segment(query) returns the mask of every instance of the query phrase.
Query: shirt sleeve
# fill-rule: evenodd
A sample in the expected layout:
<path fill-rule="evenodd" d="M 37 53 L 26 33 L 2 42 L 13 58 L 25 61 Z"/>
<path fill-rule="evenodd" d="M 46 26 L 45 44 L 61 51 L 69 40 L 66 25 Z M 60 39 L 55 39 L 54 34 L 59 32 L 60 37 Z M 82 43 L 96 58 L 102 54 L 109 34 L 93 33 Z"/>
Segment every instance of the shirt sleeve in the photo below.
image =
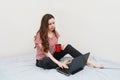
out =
<path fill-rule="evenodd" d="M 37 35 L 35 37 L 35 44 L 40 44 L 41 42 L 40 34 L 38 32 Z"/>

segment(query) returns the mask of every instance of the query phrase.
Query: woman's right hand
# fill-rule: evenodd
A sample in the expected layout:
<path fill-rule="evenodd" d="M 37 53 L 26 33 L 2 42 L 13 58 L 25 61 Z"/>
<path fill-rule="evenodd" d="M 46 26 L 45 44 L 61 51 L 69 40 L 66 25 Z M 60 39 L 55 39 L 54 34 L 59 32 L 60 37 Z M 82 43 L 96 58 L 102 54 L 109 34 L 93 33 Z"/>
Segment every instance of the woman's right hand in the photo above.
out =
<path fill-rule="evenodd" d="M 67 64 L 71 63 L 70 62 L 70 60 L 65 60 L 64 62 L 60 62 L 58 65 L 59 67 L 68 69 L 69 68 Z"/>

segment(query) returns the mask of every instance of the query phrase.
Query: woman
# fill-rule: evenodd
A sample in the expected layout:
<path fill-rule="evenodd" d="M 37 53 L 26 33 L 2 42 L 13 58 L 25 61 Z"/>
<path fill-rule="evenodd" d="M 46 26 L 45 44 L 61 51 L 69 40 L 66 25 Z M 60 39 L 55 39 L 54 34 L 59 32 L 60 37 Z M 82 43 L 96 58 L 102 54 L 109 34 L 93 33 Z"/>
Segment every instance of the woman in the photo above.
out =
<path fill-rule="evenodd" d="M 45 69 L 50 69 L 58 67 L 58 66 L 62 68 L 70 68 L 66 65 L 69 64 L 69 60 L 66 60 L 62 62 L 60 62 L 60 59 L 64 57 L 67 54 L 69 54 L 74 58 L 78 56 L 79 56 L 83 55 L 77 50 L 69 44 L 65 46 L 62 45 L 62 49 L 61 52 L 57 53 L 56 51 L 55 53 L 55 46 L 58 42 L 59 37 L 60 37 L 59 33 L 55 30 L 55 19 L 53 15 L 49 14 L 45 14 L 42 19 L 41 22 L 40 28 L 36 34 L 35 39 L 35 48 L 37 49 L 36 60 L 36 66 L 41 67 Z M 99 66 L 90 61 L 89 62 L 88 60 L 87 65 L 90 66 L 97 68 L 103 68 L 103 66 Z"/>

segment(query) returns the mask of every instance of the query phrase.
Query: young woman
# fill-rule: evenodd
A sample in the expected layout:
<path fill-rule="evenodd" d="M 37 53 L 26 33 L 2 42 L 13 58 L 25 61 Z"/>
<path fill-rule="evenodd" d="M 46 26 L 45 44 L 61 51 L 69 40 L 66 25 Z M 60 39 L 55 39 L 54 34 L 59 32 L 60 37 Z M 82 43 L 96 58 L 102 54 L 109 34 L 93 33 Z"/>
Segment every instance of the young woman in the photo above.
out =
<path fill-rule="evenodd" d="M 58 32 L 56 31 L 55 26 L 55 19 L 53 15 L 49 14 L 45 14 L 42 18 L 40 28 L 36 34 L 35 37 L 35 48 L 37 49 L 36 60 L 36 66 L 41 67 L 45 69 L 50 69 L 58 67 L 58 66 L 62 68 L 70 68 L 66 65 L 69 64 L 69 60 L 66 60 L 62 62 L 60 62 L 60 59 L 64 57 L 66 54 L 70 54 L 73 58 L 83 55 L 81 53 L 69 44 L 65 46 L 62 45 L 62 49 L 61 52 L 57 53 L 59 52 L 55 52 L 55 46 L 58 42 L 58 40 L 60 36 Z M 97 65 L 92 62 L 88 60 L 87 65 L 92 67 L 99 68 L 103 68 L 103 66 L 101 66 Z"/>

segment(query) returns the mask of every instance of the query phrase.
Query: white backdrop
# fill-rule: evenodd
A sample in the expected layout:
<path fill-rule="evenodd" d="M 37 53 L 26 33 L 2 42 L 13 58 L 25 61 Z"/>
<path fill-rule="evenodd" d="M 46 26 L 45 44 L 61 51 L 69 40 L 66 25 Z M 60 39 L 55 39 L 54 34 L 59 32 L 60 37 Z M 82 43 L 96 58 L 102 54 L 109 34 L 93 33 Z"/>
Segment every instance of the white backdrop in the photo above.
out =
<path fill-rule="evenodd" d="M 31 53 L 35 54 L 34 46 L 33 39 L 34 41 L 34 36 L 36 32 L 39 28 L 41 18 L 44 14 L 49 13 L 53 14 L 55 16 L 56 20 L 56 27 L 58 31 L 61 35 L 62 39 L 61 38 L 61 43 L 70 43 L 80 51 L 83 53 L 90 51 L 92 55 L 93 55 L 106 59 L 113 61 L 120 62 L 120 31 L 119 33 L 120 27 L 120 1 L 118 0 L 0 0 L 0 57 L 7 56 L 19 55 L 23 54 L 27 54 Z"/>

